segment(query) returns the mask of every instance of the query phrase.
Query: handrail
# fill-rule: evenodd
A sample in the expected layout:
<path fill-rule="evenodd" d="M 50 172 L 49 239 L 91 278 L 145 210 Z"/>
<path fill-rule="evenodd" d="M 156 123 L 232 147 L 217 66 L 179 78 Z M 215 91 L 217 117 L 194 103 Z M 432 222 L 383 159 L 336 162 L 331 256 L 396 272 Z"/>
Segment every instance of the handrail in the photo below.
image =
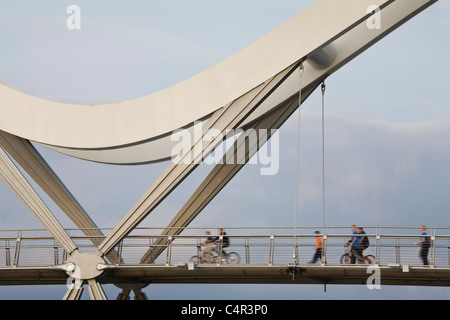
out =
<path fill-rule="evenodd" d="M 225 228 L 232 245 L 225 250 L 228 252 L 235 251 L 242 257 L 241 264 L 288 265 L 292 263 L 292 250 L 295 245 L 299 265 L 306 264 L 310 261 L 314 253 L 316 236 L 313 232 L 322 228 L 310 227 L 298 228 L 294 241 L 293 227 L 237 227 L 239 228 Z M 121 242 L 118 252 L 122 260 L 121 265 L 139 264 L 142 257 L 147 250 L 158 248 L 164 249 L 162 254 L 154 257 L 153 261 L 146 266 L 169 266 L 189 261 L 190 257 L 196 254 L 196 247 L 206 239 L 202 231 L 219 229 L 217 228 L 184 228 L 183 233 L 164 235 L 159 233 L 165 228 L 138 228 Z M 42 229 L 28 229 L 26 230 L 0 230 L 0 268 L 23 266 L 49 266 L 63 263 L 67 254 L 48 232 Z M 419 255 L 420 248 L 410 242 L 417 242 L 421 236 L 417 227 L 364 227 L 371 246 L 363 253 L 375 255 L 377 265 L 397 265 L 407 263 L 411 266 L 423 266 Z M 323 258 L 317 265 L 340 265 L 340 258 L 344 253 L 344 244 L 354 236 L 347 227 L 327 227 L 324 234 L 319 234 L 323 239 Z M 431 244 L 428 255 L 430 267 L 450 268 L 450 228 L 445 227 L 427 228 Z M 81 234 L 70 236 L 82 252 L 94 253 L 96 248 L 90 240 L 94 238 L 101 239 L 105 236 L 90 237 Z M 172 240 L 161 245 L 155 244 L 156 240 L 161 238 Z M 74 234 L 81 229 L 67 229 L 68 234 Z M 212 231 L 212 236 L 218 236 Z M 1 235 L 9 232 L 8 236 Z"/>

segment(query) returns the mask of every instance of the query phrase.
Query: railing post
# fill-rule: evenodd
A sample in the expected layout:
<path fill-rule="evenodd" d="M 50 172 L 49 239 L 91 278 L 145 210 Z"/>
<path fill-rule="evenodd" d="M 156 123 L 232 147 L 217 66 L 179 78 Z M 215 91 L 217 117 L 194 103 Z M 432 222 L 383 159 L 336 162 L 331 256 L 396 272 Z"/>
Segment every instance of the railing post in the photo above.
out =
<path fill-rule="evenodd" d="M 10 266 L 11 265 L 10 254 L 10 249 L 9 240 L 6 240 L 5 243 L 6 247 L 5 245 L 5 250 L 6 266 Z"/>
<path fill-rule="evenodd" d="M 153 243 L 154 245 L 154 240 L 151 238 L 149 238 L 149 250 L 151 250 L 150 253 L 149 261 L 153 264 L 155 263 L 154 254 L 154 248 Z"/>
<path fill-rule="evenodd" d="M 18 266 L 19 258 L 20 249 L 21 241 L 21 236 L 22 232 L 20 231 L 19 230 L 18 235 L 16 241 L 15 258 L 14 256 L 13 266 L 17 267 Z"/>
<path fill-rule="evenodd" d="M 247 238 L 245 238 L 245 254 L 246 264 L 250 264 L 250 260 L 249 243 L 249 239 Z"/>
<path fill-rule="evenodd" d="M 378 227 L 377 226 L 376 231 L 375 246 L 376 244 L 375 253 L 376 265 L 379 265 L 381 257 L 381 239 L 380 228 Z"/>
<path fill-rule="evenodd" d="M 376 246 L 375 250 L 376 254 L 376 264 L 378 265 L 380 262 L 381 256 L 380 258 L 381 252 L 381 236 L 377 231 L 376 238 Z"/>
<path fill-rule="evenodd" d="M 396 264 L 399 264 L 399 266 L 401 262 L 400 255 L 400 247 L 398 241 L 400 239 L 396 238 L 395 240 L 395 244 L 396 258 Z"/>
<path fill-rule="evenodd" d="M 272 266 L 273 262 L 274 248 L 274 236 L 272 233 L 270 236 L 269 253 L 269 266 Z"/>
<path fill-rule="evenodd" d="M 53 250 L 54 252 L 54 265 L 58 265 L 59 263 L 58 247 L 57 244 L 54 244 Z"/>
<path fill-rule="evenodd" d="M 166 266 L 169 266 L 171 262 L 171 258 L 172 242 L 172 235 L 169 235 L 168 238 L 167 249 L 166 262 Z"/>
<path fill-rule="evenodd" d="M 450 267 L 450 242 L 448 239 L 447 246 L 447 250 L 448 260 L 448 264 Z"/>
<path fill-rule="evenodd" d="M 321 264 L 323 267 L 326 263 L 326 259 L 327 241 L 327 235 L 325 234 L 323 234 L 322 239 L 322 249 L 321 260 Z"/>
<path fill-rule="evenodd" d="M 435 251 L 436 247 L 435 242 L 436 237 L 435 234 L 435 229 L 432 229 L 431 234 L 430 240 L 430 244 L 432 251 L 431 249 L 430 267 L 433 268 L 435 267 Z"/>
<path fill-rule="evenodd" d="M 217 248 L 217 260 L 216 262 L 217 266 L 220 266 L 222 261 L 222 254 L 223 240 L 223 236 L 221 233 L 219 236 L 219 242 Z"/>

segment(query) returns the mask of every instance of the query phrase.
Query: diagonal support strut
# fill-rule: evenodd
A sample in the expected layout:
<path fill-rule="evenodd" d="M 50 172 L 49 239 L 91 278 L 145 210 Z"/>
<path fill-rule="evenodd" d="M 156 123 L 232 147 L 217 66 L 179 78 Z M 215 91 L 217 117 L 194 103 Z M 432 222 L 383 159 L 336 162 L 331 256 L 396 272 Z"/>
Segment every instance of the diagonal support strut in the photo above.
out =
<path fill-rule="evenodd" d="M 94 222 L 89 216 L 72 194 L 51 168 L 42 156 L 28 140 L 15 136 L 0 130 L 0 144 L 8 153 L 28 174 L 42 189 L 61 209 L 85 235 L 89 237 L 94 245 L 98 246 L 105 237 Z M 113 263 L 119 263 L 119 258 L 116 252 L 112 251 L 106 257 Z"/>
<path fill-rule="evenodd" d="M 207 156 L 220 141 L 214 141 L 203 144 L 204 136 L 207 131 L 212 128 L 220 130 L 222 136 L 226 135 L 226 130 L 236 128 L 254 110 L 298 67 L 294 65 L 281 72 L 269 80 L 233 102 L 229 105 L 219 110 L 208 120 L 207 124 L 203 130 L 202 137 L 191 146 L 190 151 L 186 153 L 178 163 L 171 162 L 167 168 L 138 202 L 99 246 L 97 254 L 102 255 L 106 254 L 111 250 L 127 235 L 168 195 L 194 170 L 202 159 L 202 155 Z M 191 161 L 184 161 L 187 157 L 191 157 Z M 202 154 L 197 154 L 200 148 Z"/>
<path fill-rule="evenodd" d="M 66 252 L 70 254 L 77 251 L 77 247 L 45 204 L 7 154 L 1 146 L 0 149 L 0 177 L 6 184 L 29 209 L 49 232 L 53 235 Z"/>
<path fill-rule="evenodd" d="M 235 159 L 238 161 L 226 161 L 236 154 L 241 154 L 236 151 L 240 148 L 245 148 L 245 141 L 241 139 L 237 140 L 224 156 L 221 163 L 217 164 L 161 234 L 162 236 L 153 244 L 153 248 L 148 250 L 141 259 L 141 263 L 153 263 L 156 258 L 164 251 L 167 244 L 167 236 L 180 234 L 195 218 L 241 169 L 258 150 L 262 146 L 260 143 L 260 135 L 257 140 L 249 140 L 249 145 L 246 149 L 245 159 Z M 268 136 L 266 140 L 270 138 L 271 131 L 280 128 L 282 124 L 286 121 L 299 106 L 297 94 L 282 103 L 276 110 L 261 118 L 254 121 L 244 128 L 245 130 L 250 128 L 255 130 L 266 129 Z M 321 83 L 319 81 L 303 89 L 302 102 L 306 100 L 309 96 L 317 87 Z"/>

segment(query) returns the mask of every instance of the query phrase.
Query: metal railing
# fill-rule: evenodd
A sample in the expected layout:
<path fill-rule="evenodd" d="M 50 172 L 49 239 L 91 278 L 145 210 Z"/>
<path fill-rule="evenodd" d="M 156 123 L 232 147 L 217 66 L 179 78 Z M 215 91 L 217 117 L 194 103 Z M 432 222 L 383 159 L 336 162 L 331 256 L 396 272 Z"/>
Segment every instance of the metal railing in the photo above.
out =
<path fill-rule="evenodd" d="M 275 228 L 225 228 L 231 244 L 225 251 L 238 253 L 241 257 L 240 264 L 263 265 L 267 266 L 285 264 L 306 264 L 311 260 L 315 252 L 315 229 L 319 231 L 323 241 L 322 260 L 315 265 L 339 265 L 341 257 L 344 253 L 344 245 L 353 237 L 349 227 L 306 228 L 279 227 Z M 205 231 L 210 230 L 212 236 L 218 236 L 217 228 L 186 228 L 181 231 L 173 228 L 168 235 L 161 235 L 164 228 L 137 228 L 115 248 L 121 259 L 120 265 L 140 264 L 145 253 L 154 252 L 155 254 L 148 265 L 170 266 L 188 262 L 189 258 L 197 254 L 197 247 L 206 239 Z M 27 266 L 40 267 L 63 264 L 68 255 L 46 230 L 0 230 L 0 268 Z M 376 263 L 380 265 L 396 265 L 423 266 L 422 260 L 419 255 L 420 248 L 411 242 L 419 242 L 420 236 L 418 228 L 400 227 L 363 227 L 370 241 L 370 247 L 364 251 L 364 255 L 372 255 L 376 257 Z M 450 228 L 426 228 L 431 244 L 428 256 L 430 267 L 450 268 Z M 68 229 L 66 230 L 78 247 L 80 252 L 96 252 L 96 246 L 92 243 L 93 238 L 84 236 L 80 229 Z M 103 234 L 107 234 L 110 229 L 102 229 Z M 102 240 L 101 236 L 94 240 Z"/>

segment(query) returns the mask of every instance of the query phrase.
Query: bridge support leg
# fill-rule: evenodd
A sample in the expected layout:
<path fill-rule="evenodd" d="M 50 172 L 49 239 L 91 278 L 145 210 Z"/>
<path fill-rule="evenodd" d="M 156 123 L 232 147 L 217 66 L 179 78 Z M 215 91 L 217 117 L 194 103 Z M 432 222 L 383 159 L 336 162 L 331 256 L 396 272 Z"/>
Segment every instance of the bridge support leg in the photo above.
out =
<path fill-rule="evenodd" d="M 117 300 L 130 300 L 130 294 L 131 290 L 129 289 L 123 289 L 121 293 L 119 293 L 116 299 Z"/>
<path fill-rule="evenodd" d="M 83 291 L 83 287 L 81 282 L 81 285 L 77 285 L 74 283 L 71 285 L 70 285 L 64 297 L 63 296 L 63 300 L 79 300 Z"/>
<path fill-rule="evenodd" d="M 115 286 L 116 286 L 121 289 L 122 289 L 122 292 L 117 295 L 116 300 L 130 300 L 130 293 L 133 292 L 134 294 L 134 300 L 148 300 L 148 298 L 146 294 L 141 290 L 149 284 L 144 283 L 140 283 L 124 284 L 116 283 Z"/>
<path fill-rule="evenodd" d="M 106 294 L 104 293 L 103 289 L 99 283 L 94 279 L 89 279 L 88 282 L 89 285 L 88 290 L 91 300 L 107 300 Z"/>
<path fill-rule="evenodd" d="M 135 289 L 137 290 L 133 290 L 134 294 L 135 294 L 135 298 L 133 299 L 138 300 L 148 300 L 148 298 L 146 294 L 146 293 L 139 289 Z"/>

